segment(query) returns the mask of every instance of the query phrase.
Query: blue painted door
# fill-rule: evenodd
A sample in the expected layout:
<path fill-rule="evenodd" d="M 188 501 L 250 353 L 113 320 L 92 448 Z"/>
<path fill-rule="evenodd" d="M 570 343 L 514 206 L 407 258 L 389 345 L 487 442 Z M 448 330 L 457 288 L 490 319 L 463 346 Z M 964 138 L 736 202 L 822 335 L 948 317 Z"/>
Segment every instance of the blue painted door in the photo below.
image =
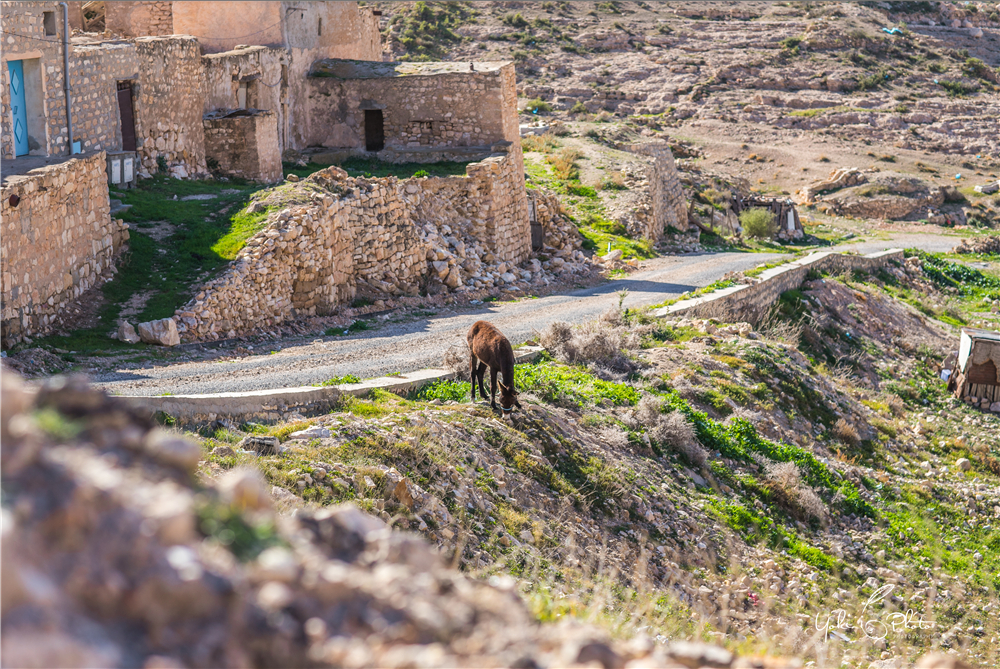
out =
<path fill-rule="evenodd" d="M 23 65 L 21 60 L 7 62 L 10 84 L 10 93 L 12 113 L 12 133 L 14 138 L 15 156 L 26 155 L 29 151 L 24 84 Z"/>

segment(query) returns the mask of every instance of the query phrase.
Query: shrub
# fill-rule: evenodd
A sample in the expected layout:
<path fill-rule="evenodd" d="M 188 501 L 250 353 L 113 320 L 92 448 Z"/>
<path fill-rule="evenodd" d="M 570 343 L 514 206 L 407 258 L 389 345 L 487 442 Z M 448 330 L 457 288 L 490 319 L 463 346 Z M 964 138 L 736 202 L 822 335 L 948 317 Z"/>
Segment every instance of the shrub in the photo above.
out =
<path fill-rule="evenodd" d="M 963 73 L 971 77 L 984 79 L 988 79 L 990 74 L 990 69 L 983 61 L 977 58 L 968 58 L 962 68 Z"/>
<path fill-rule="evenodd" d="M 843 418 L 839 418 L 836 422 L 832 430 L 834 437 L 847 445 L 854 446 L 860 443 L 860 437 L 856 428 Z"/>
<path fill-rule="evenodd" d="M 555 138 L 547 133 L 542 135 L 529 135 L 521 138 L 522 151 L 535 151 L 543 153 L 550 153 L 560 145 Z"/>
<path fill-rule="evenodd" d="M 580 114 L 587 113 L 587 109 L 582 101 L 577 101 L 570 110 L 569 110 L 571 114 Z"/>
<path fill-rule="evenodd" d="M 515 14 L 506 14 L 501 18 L 501 22 L 506 25 L 516 28 L 528 27 L 529 23 L 520 12 Z"/>
<path fill-rule="evenodd" d="M 553 111 L 553 106 L 549 103 L 544 101 L 539 98 L 537 98 L 528 102 L 525 107 L 525 111 L 530 113 L 549 112 Z"/>
<path fill-rule="evenodd" d="M 570 148 L 564 148 L 558 153 L 552 156 L 547 159 L 551 166 L 556 177 L 565 181 L 571 181 L 579 178 L 579 168 L 575 163 L 582 155 L 578 150 Z"/>
<path fill-rule="evenodd" d="M 746 236 L 753 239 L 772 239 L 777 232 L 777 225 L 773 214 L 768 210 L 761 208 L 753 208 L 741 212 L 739 216 L 740 223 Z"/>

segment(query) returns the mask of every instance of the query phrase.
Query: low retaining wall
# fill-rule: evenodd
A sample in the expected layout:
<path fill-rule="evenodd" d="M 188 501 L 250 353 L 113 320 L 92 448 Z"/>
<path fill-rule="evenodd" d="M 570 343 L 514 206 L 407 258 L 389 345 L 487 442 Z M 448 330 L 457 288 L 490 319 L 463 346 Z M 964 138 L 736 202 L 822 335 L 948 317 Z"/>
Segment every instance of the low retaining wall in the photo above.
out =
<path fill-rule="evenodd" d="M 31 337 L 48 333 L 60 310 L 98 282 L 100 275 L 106 271 L 128 237 L 127 226 L 110 216 L 105 151 L 29 171 L 26 175 L 8 177 L 0 190 L 0 266 L 2 270 L 2 344 L 5 348 Z"/>
<path fill-rule="evenodd" d="M 812 253 L 804 258 L 766 270 L 760 275 L 758 284 L 738 285 L 686 300 L 653 311 L 652 315 L 659 317 L 690 315 L 736 318 L 753 323 L 760 320 L 786 291 L 797 288 L 803 284 L 811 270 L 832 272 L 845 271 L 857 271 L 870 272 L 881 268 L 892 262 L 901 262 L 903 258 L 903 249 L 893 249 L 863 256 L 829 252 Z"/>
<path fill-rule="evenodd" d="M 327 412 L 343 394 L 361 397 L 376 389 L 397 393 L 405 393 L 437 381 L 455 379 L 455 374 L 447 370 L 431 368 L 391 377 L 381 377 L 354 384 L 320 387 L 311 386 L 233 393 L 163 396 L 118 396 L 117 399 L 133 409 L 154 415 L 161 412 L 167 414 L 182 424 L 211 422 L 221 418 L 236 420 L 257 420 L 269 422 L 279 422 L 287 412 Z M 523 347 L 515 351 L 515 363 L 522 364 L 534 361 L 542 351 L 542 347 Z"/>

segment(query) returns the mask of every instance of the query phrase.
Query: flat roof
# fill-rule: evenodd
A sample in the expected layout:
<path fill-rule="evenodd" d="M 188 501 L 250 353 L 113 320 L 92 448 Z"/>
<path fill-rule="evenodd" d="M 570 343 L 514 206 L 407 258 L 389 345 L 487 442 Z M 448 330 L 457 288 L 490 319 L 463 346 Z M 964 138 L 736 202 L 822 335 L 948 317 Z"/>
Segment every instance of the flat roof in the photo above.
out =
<path fill-rule="evenodd" d="M 986 340 L 1000 343 L 1000 332 L 976 328 L 962 328 L 962 332 L 968 335 L 972 340 Z"/>
<path fill-rule="evenodd" d="M 493 61 L 425 62 L 389 62 L 340 59 L 322 59 L 314 62 L 309 74 L 313 77 L 329 77 L 343 79 L 364 79 L 387 78 L 410 76 L 430 76 L 454 74 L 487 73 L 496 72 L 512 61 Z"/>

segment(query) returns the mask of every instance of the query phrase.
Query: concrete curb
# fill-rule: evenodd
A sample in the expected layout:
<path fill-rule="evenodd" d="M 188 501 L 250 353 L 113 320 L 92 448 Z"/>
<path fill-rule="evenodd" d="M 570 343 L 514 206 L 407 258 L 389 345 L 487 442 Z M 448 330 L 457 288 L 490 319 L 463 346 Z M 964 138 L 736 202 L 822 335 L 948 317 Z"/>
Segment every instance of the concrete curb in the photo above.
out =
<path fill-rule="evenodd" d="M 833 252 L 814 252 L 803 258 L 768 269 L 761 274 L 757 283 L 748 285 L 740 285 L 718 290 L 708 294 L 688 299 L 650 312 L 654 317 L 666 317 L 704 310 L 723 310 L 736 314 L 751 312 L 774 304 L 783 292 L 799 287 L 804 283 L 810 270 L 849 270 L 870 271 L 883 267 L 892 261 L 902 261 L 903 249 L 891 249 L 862 256 Z"/>
<path fill-rule="evenodd" d="M 219 418 L 240 419 L 254 418 L 271 421 L 281 420 L 283 414 L 290 411 L 328 411 L 342 395 L 363 396 L 375 388 L 396 393 L 405 393 L 437 381 L 456 378 L 453 373 L 445 369 L 433 368 L 420 370 L 396 376 L 371 379 L 355 384 L 319 387 L 311 386 L 231 393 L 153 396 L 116 396 L 118 400 L 135 410 L 153 415 L 163 412 L 181 423 L 210 422 Z M 544 349 L 538 346 L 526 346 L 515 350 L 515 362 L 521 364 L 535 361 Z"/>

